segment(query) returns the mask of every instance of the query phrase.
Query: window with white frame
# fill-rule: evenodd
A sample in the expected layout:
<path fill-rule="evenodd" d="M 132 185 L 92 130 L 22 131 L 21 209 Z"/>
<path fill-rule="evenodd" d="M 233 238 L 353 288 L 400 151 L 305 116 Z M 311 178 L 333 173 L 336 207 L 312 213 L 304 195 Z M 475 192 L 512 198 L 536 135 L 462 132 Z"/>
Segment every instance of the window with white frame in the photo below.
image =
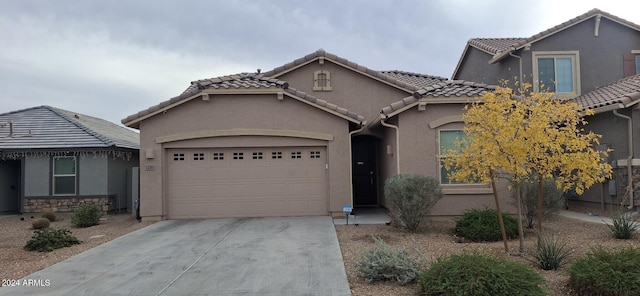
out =
<path fill-rule="evenodd" d="M 440 130 L 439 133 L 439 154 L 442 160 L 447 153 L 451 150 L 456 149 L 456 143 L 466 138 L 466 134 L 461 130 Z M 458 182 L 450 180 L 449 177 L 450 170 L 448 170 L 443 166 L 441 160 L 440 169 L 440 180 L 441 184 L 469 184 L 471 183 Z M 471 184 L 477 184 L 475 181 Z"/>
<path fill-rule="evenodd" d="M 60 157 L 54 157 L 53 160 L 53 191 L 52 189 L 54 195 L 76 195 L 76 158 L 73 156 L 68 157 L 66 156 Z"/>
<path fill-rule="evenodd" d="M 533 64 L 534 86 L 534 91 L 546 91 L 561 94 L 565 94 L 570 97 L 574 97 L 580 94 L 579 59 L 579 55 L 577 51 L 571 51 L 567 52 L 533 52 Z"/>
<path fill-rule="evenodd" d="M 330 72 L 325 70 L 319 70 L 314 72 L 314 85 L 313 90 L 316 91 L 330 91 L 332 90 Z"/>

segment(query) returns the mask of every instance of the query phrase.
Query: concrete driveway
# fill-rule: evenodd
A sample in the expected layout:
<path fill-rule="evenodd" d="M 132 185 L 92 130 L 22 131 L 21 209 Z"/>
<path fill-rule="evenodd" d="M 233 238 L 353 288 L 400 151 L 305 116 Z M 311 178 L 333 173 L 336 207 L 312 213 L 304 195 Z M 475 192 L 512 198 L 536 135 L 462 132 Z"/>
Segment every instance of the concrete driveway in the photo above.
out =
<path fill-rule="evenodd" d="M 351 295 L 335 230 L 330 217 L 284 217 L 280 218 L 258 218 L 161 221 L 75 256 L 20 280 L 20 285 L 27 282 L 27 286 L 0 288 L 0 295 Z"/>

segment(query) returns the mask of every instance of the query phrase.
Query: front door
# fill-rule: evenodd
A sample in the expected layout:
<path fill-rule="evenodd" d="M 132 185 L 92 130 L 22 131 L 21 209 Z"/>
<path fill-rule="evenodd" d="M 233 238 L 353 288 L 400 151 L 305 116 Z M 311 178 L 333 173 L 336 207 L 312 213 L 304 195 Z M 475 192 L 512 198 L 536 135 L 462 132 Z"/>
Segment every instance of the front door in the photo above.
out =
<path fill-rule="evenodd" d="M 353 138 L 352 143 L 352 162 L 353 174 L 352 178 L 353 182 L 354 206 L 378 206 L 377 187 L 377 155 L 378 139 L 371 136 L 358 136 Z"/>
<path fill-rule="evenodd" d="M 5 212 L 17 212 L 20 210 L 21 184 L 20 180 L 21 162 L 20 160 L 7 160 L 3 161 L 0 161 L 0 213 Z"/>

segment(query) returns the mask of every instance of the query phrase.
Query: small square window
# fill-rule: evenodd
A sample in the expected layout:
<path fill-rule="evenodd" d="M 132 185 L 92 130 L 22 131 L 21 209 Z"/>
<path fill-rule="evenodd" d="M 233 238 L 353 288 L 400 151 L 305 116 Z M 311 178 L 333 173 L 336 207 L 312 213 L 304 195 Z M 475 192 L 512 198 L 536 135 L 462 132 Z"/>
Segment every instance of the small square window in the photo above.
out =
<path fill-rule="evenodd" d="M 173 156 L 173 160 L 176 161 L 182 161 L 186 158 L 183 157 L 185 156 L 184 153 L 174 153 Z"/>
<path fill-rule="evenodd" d="M 312 159 L 316 159 L 321 157 L 320 151 L 311 151 L 310 154 L 310 158 Z"/>
<path fill-rule="evenodd" d="M 291 152 L 291 158 L 294 159 L 301 159 L 302 157 L 302 153 L 300 152 Z"/>
<path fill-rule="evenodd" d="M 213 160 L 224 160 L 224 153 L 220 152 L 214 152 L 213 155 Z"/>
<path fill-rule="evenodd" d="M 240 160 L 244 159 L 244 153 L 242 152 L 234 152 L 233 155 L 233 159 L 236 160 Z"/>
<path fill-rule="evenodd" d="M 261 152 L 253 152 L 252 155 L 252 159 L 263 159 L 263 153 Z"/>
<path fill-rule="evenodd" d="M 282 152 L 272 152 L 272 159 L 282 159 Z"/>
<path fill-rule="evenodd" d="M 193 155 L 193 159 L 196 160 L 204 160 L 204 153 L 194 153 Z"/>

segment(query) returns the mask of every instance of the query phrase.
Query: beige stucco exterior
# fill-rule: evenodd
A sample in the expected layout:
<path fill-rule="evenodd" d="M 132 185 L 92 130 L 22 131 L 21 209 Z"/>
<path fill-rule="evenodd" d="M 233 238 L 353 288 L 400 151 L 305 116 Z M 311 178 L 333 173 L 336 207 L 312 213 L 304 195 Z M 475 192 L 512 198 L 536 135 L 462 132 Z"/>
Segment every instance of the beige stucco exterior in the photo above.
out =
<path fill-rule="evenodd" d="M 316 57 L 310 55 L 265 74 L 275 86 L 261 87 L 254 84 L 246 86 L 237 78 L 206 81 L 204 89 L 193 91 L 186 96 L 178 97 L 122 121 L 126 124 L 140 129 L 141 143 L 140 167 L 141 215 L 144 219 L 171 219 L 172 195 L 179 194 L 169 188 L 171 151 L 190 151 L 195 148 L 210 152 L 216 149 L 245 149 L 264 148 L 267 152 L 279 147 L 294 149 L 296 147 L 321 147 L 326 156 L 325 190 L 316 190 L 317 182 L 313 183 L 313 193 L 324 192 L 327 206 L 320 214 L 341 214 L 344 204 L 385 206 L 384 181 L 395 174 L 420 174 L 439 178 L 438 145 L 438 131 L 442 129 L 462 129 L 461 117 L 465 100 L 458 98 L 441 97 L 431 98 L 426 108 L 409 105 L 390 116 L 380 115 L 384 107 L 414 96 L 416 88 L 340 58 L 334 58 L 319 51 Z M 443 185 L 446 196 L 436 206 L 432 215 L 458 215 L 468 208 L 495 206 L 489 185 Z M 212 83 L 223 84 L 226 80 L 240 81 L 241 87 L 208 87 Z M 319 87 L 315 81 L 320 73 L 326 74 L 330 88 Z M 370 182 L 371 188 L 364 191 L 358 184 Z M 255 213 L 253 209 L 248 215 L 270 215 L 276 212 Z M 180 171 L 187 176 L 203 169 Z M 364 158 L 352 151 L 364 151 L 370 155 Z M 368 195 L 365 201 L 357 201 L 354 196 L 362 198 L 363 192 Z M 508 195 L 502 195 L 502 204 L 507 205 Z M 274 199 L 274 207 L 286 204 Z M 359 150 L 354 149 L 354 139 L 358 140 Z M 260 168 L 267 180 L 268 169 Z M 206 217 L 206 212 L 193 217 Z M 310 214 L 319 214 L 316 207 Z M 247 206 L 256 209 L 257 204 Z M 211 174 L 222 174 L 221 170 Z M 220 217 L 219 213 L 210 217 Z"/>

